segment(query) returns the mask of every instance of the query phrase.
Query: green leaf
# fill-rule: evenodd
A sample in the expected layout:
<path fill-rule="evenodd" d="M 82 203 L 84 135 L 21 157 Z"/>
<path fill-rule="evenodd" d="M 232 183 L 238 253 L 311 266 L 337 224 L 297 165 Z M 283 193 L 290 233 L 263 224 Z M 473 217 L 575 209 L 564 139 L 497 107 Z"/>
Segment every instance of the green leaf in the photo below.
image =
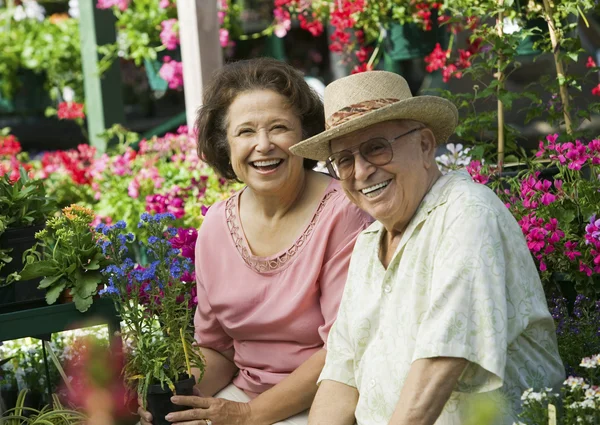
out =
<path fill-rule="evenodd" d="M 87 311 L 92 304 L 93 300 L 94 299 L 90 296 L 84 298 L 76 294 L 73 298 L 76 307 L 78 311 L 83 312 Z"/>
<path fill-rule="evenodd" d="M 50 276 L 59 271 L 55 262 L 50 260 L 40 261 L 26 264 L 24 268 L 21 273 L 22 280 L 29 280 L 34 278 L 41 277 Z"/>
<path fill-rule="evenodd" d="M 54 304 L 60 295 L 61 293 L 65 288 L 67 282 L 63 279 L 60 284 L 56 285 L 49 289 L 46 293 L 46 302 L 49 304 Z"/>
<path fill-rule="evenodd" d="M 64 276 L 65 275 L 61 273 L 60 275 L 50 276 L 44 278 L 40 283 L 38 287 L 40 289 L 46 288 L 50 286 Z"/>
<path fill-rule="evenodd" d="M 85 298 L 90 297 L 96 290 L 98 286 L 102 280 L 102 276 L 100 272 L 95 271 L 92 271 L 81 274 L 81 278 L 76 281 L 75 286 L 75 293 L 79 296 Z"/>

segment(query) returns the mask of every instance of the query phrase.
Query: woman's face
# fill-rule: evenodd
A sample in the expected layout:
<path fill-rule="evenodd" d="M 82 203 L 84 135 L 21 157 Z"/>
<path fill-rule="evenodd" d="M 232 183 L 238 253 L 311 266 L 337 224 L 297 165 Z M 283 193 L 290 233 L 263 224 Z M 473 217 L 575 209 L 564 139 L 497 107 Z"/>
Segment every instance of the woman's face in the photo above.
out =
<path fill-rule="evenodd" d="M 285 96 L 270 90 L 256 90 L 239 94 L 231 104 L 228 110 L 227 125 L 227 137 L 230 148 L 230 158 L 233 169 L 238 178 L 254 191 L 270 194 L 301 183 L 304 175 L 303 159 L 290 153 L 289 148 L 303 138 L 300 118 Z"/>

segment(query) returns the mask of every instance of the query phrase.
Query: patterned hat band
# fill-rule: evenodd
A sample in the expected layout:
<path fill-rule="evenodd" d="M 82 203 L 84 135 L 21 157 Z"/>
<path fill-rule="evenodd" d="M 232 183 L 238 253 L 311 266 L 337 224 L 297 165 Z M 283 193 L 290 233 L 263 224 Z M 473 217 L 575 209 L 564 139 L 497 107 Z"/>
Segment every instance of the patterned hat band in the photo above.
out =
<path fill-rule="evenodd" d="M 399 99 L 391 98 L 385 98 L 383 99 L 378 99 L 370 100 L 350 105 L 339 110 L 334 113 L 327 119 L 325 124 L 326 130 L 336 127 L 366 113 L 382 108 L 382 107 L 390 105 L 399 101 Z"/>

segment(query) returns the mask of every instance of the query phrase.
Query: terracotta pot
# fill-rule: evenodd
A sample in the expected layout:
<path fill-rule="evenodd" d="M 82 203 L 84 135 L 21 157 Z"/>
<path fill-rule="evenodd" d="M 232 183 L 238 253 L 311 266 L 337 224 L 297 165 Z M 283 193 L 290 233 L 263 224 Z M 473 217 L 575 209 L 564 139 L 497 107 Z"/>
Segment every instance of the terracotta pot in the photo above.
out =
<path fill-rule="evenodd" d="M 61 294 L 58 299 L 59 303 L 63 304 L 73 302 L 73 296 L 71 292 L 71 288 L 66 288 Z M 97 291 L 98 292 L 104 288 L 104 284 L 101 284 L 97 286 Z M 98 299 L 101 297 L 96 293 L 97 294 L 93 295 L 93 299 Z"/>

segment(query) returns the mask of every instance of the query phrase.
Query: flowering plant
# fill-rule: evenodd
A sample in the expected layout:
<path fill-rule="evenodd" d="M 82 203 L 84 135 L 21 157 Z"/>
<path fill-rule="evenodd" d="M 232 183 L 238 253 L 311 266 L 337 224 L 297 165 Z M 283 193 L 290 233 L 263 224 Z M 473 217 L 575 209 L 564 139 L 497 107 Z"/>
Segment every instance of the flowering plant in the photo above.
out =
<path fill-rule="evenodd" d="M 43 276 L 39 289 L 46 289 L 46 300 L 48 304 L 54 304 L 63 291 L 70 290 L 77 309 L 82 312 L 87 311 L 92 303 L 93 297 L 98 291 L 98 286 L 103 281 L 99 269 L 105 265 L 106 260 L 96 242 L 97 237 L 90 226 L 94 218 L 94 213 L 89 209 L 76 205 L 63 208 L 61 215 L 48 220 L 45 229 L 35 234 L 39 242 L 26 252 L 26 263 L 20 274 L 22 280 L 27 280 Z"/>
<path fill-rule="evenodd" d="M 533 388 L 528 389 L 521 395 L 523 410 L 520 414 L 518 425 L 545 425 L 549 423 L 564 425 L 594 425 L 600 423 L 600 389 L 597 385 L 599 376 L 598 371 L 600 367 L 600 353 L 581 360 L 580 367 L 587 371 L 584 377 L 569 376 L 564 382 L 559 394 L 550 388 L 540 389 L 536 392 Z M 557 408 L 556 421 L 549 422 L 549 404 L 553 404 Z"/>
<path fill-rule="evenodd" d="M 124 339 L 129 348 L 125 360 L 124 373 L 127 384 L 145 399 L 149 385 L 156 384 L 167 386 L 175 394 L 175 385 L 183 375 L 191 375 L 191 367 L 204 370 L 204 359 L 193 349 L 192 304 L 194 282 L 193 265 L 190 252 L 183 249 L 187 241 L 181 239 L 182 233 L 167 225 L 176 218 L 170 213 L 151 215 L 145 212 L 137 226 L 148 230 L 147 249 L 150 261 L 147 267 L 136 265 L 128 255 L 127 243 L 134 240 L 133 233 L 126 233 L 126 225 L 122 220 L 111 226 L 99 224 L 96 229 L 102 236 L 98 243 L 111 263 L 101 270 L 108 284 L 102 293 L 112 297 L 122 321 Z"/>
<path fill-rule="evenodd" d="M 580 294 L 576 297 L 571 314 L 568 310 L 568 300 L 563 297 L 554 297 L 549 299 L 549 307 L 556 325 L 556 331 L 559 353 L 568 374 L 577 375 L 585 371 L 579 366 L 581 358 L 587 356 L 591 352 L 600 352 L 600 302 Z"/>
<path fill-rule="evenodd" d="M 535 160 L 529 169 L 519 173 L 516 177 L 497 178 L 493 185 L 519 223 L 541 274 L 542 280 L 546 282 L 569 281 L 574 285 L 577 292 L 592 296 L 600 291 L 600 214 L 600 140 L 596 139 L 586 142 L 582 140 L 559 142 L 558 133 L 541 140 Z M 563 274 L 558 279 L 557 273 Z"/>

